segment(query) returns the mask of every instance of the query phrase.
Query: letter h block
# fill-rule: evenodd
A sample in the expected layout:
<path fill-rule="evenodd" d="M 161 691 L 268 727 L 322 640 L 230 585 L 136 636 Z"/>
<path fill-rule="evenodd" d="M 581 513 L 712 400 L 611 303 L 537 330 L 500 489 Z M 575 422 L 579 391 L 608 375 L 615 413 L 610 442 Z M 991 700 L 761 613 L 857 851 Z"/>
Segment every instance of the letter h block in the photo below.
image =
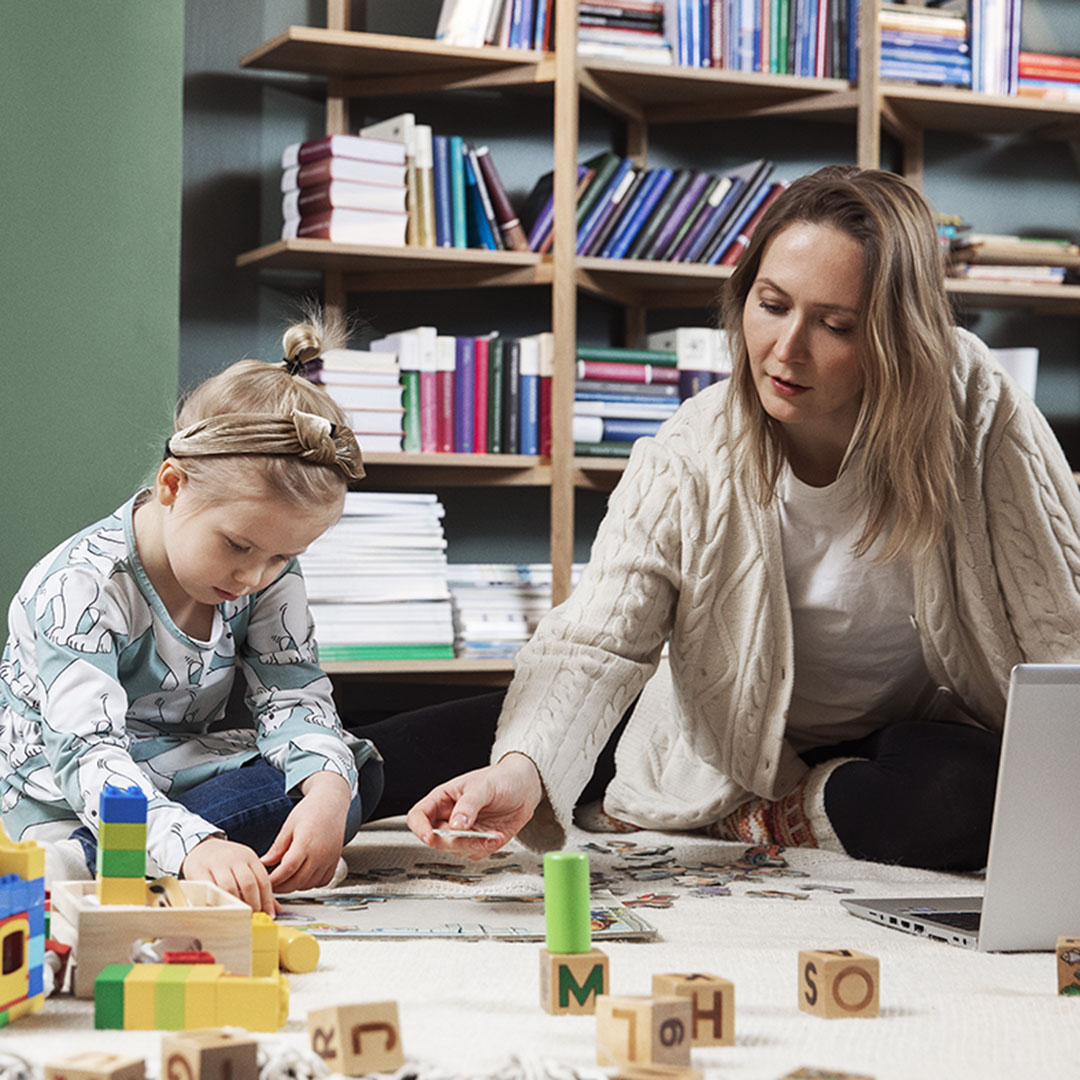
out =
<path fill-rule="evenodd" d="M 1080 937 L 1058 937 L 1056 949 L 1058 980 L 1058 995 L 1080 997 Z"/>
<path fill-rule="evenodd" d="M 809 1013 L 826 1018 L 855 1017 L 876 1017 L 879 1013 L 879 962 L 876 957 L 852 950 L 840 949 L 836 950 L 804 950 L 799 952 L 799 1008 Z"/>
<path fill-rule="evenodd" d="M 370 1073 L 392 1072 L 404 1064 L 397 1003 L 393 1001 L 337 1005 L 309 1012 L 307 1018 L 309 1035 L 313 1052 L 325 1061 L 330 1071 L 350 1076 L 360 1076 Z"/>
<path fill-rule="evenodd" d="M 708 1046 L 735 1045 L 735 1017 L 734 984 L 729 980 L 702 973 L 673 974 L 654 974 L 652 980 L 652 995 L 688 997 L 692 1003 L 691 1046 Z"/>
<path fill-rule="evenodd" d="M 596 1006 L 597 1063 L 604 1066 L 690 1065 L 692 1006 L 689 997 L 679 996 L 604 995 L 598 998 Z"/>
<path fill-rule="evenodd" d="M 608 956 L 596 947 L 582 953 L 551 953 L 542 947 L 540 951 L 540 1004 L 546 1012 L 554 1014 L 595 1014 L 597 997 L 609 991 Z"/>

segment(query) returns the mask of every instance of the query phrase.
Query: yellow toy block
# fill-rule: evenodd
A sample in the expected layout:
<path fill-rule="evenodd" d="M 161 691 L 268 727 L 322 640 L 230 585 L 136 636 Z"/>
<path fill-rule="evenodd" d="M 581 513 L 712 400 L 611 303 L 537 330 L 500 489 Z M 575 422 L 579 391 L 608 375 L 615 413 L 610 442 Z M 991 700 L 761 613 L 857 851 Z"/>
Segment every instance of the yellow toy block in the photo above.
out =
<path fill-rule="evenodd" d="M 95 883 L 98 902 L 103 905 L 125 905 L 146 906 L 146 882 L 144 877 L 120 878 L 119 877 L 98 877 Z"/>
<path fill-rule="evenodd" d="M 239 1026 L 251 1031 L 276 1031 L 287 1022 L 289 1009 L 288 979 L 279 973 L 264 977 L 234 977 L 226 974 L 217 981 L 217 1023 L 224 1026 Z"/>
<path fill-rule="evenodd" d="M 186 985 L 184 1029 L 189 1031 L 215 1027 L 217 1023 L 217 983 L 225 970 L 222 964 L 198 964 L 192 966 Z"/>
<path fill-rule="evenodd" d="M 145 1060 L 139 1057 L 87 1050 L 44 1064 L 44 1080 L 145 1080 Z"/>
<path fill-rule="evenodd" d="M 136 964 L 124 979 L 123 996 L 123 1026 L 125 1030 L 152 1030 L 156 1028 L 156 984 L 161 972 L 161 965 L 153 964 Z"/>
<path fill-rule="evenodd" d="M 251 975 L 259 977 L 274 975 L 278 970 L 278 929 L 272 918 L 264 912 L 255 912 L 252 917 L 252 960 Z"/>
<path fill-rule="evenodd" d="M 15 874 L 25 881 L 44 877 L 45 849 L 33 841 L 13 842 L 0 824 L 0 877 L 10 874 Z"/>

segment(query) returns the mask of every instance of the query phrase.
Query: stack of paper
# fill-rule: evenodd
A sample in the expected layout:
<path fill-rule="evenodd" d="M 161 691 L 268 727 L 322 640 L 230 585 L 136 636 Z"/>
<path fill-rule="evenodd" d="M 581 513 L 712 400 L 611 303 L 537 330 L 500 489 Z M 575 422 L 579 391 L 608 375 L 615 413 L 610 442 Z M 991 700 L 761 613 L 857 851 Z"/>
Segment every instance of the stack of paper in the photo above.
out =
<path fill-rule="evenodd" d="M 446 543 L 442 523 L 445 509 L 434 494 L 349 492 L 343 518 L 300 557 L 322 660 L 423 659 L 453 658 L 453 613 L 447 581 Z"/>

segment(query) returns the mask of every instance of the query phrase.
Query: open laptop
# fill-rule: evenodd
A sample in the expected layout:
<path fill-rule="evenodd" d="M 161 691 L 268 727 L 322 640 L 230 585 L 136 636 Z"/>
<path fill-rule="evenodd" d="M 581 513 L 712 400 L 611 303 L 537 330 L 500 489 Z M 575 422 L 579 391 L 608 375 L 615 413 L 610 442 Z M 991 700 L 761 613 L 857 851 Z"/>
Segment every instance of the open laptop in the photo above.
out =
<path fill-rule="evenodd" d="M 1012 669 L 983 897 L 880 899 L 843 898 L 840 902 L 854 914 L 900 930 L 983 951 L 1053 951 L 1058 937 L 1080 935 L 1080 859 L 1076 855 L 1074 826 L 1080 819 L 1080 665 L 1021 664 Z"/>

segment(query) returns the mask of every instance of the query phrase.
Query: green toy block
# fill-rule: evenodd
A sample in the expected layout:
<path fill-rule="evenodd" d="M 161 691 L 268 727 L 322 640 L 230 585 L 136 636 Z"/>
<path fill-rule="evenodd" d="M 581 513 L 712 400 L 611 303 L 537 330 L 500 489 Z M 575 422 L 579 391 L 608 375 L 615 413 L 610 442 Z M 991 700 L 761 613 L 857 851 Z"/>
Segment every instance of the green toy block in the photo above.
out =
<path fill-rule="evenodd" d="M 134 964 L 106 964 L 94 981 L 94 1023 L 96 1029 L 124 1029 L 124 981 Z"/>
<path fill-rule="evenodd" d="M 185 1030 L 187 982 L 193 966 L 189 964 L 168 964 L 162 968 L 155 986 L 155 1023 L 158 1030 Z"/>
<path fill-rule="evenodd" d="M 114 850 L 104 849 L 99 846 L 97 850 L 97 872 L 100 877 L 121 878 L 136 878 L 145 876 L 146 868 L 146 854 L 145 849 L 141 848 L 137 850 Z"/>
<path fill-rule="evenodd" d="M 550 851 L 544 855 L 544 878 L 546 933 L 546 949 L 551 954 L 577 954 L 590 952 L 591 944 L 590 883 L 588 857 L 584 852 Z"/>
<path fill-rule="evenodd" d="M 147 827 L 145 823 L 117 822 L 101 822 L 98 828 L 98 848 L 109 850 L 146 851 L 146 845 Z"/>

